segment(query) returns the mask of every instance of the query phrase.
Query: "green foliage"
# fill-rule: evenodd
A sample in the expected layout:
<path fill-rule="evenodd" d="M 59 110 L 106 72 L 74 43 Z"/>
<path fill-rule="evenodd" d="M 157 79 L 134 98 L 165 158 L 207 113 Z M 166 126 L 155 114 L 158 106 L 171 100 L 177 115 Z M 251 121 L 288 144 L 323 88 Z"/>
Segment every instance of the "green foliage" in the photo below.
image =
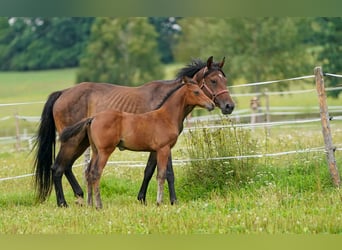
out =
<path fill-rule="evenodd" d="M 220 192 L 228 189 L 241 187 L 249 183 L 255 174 L 256 168 L 256 162 L 255 158 L 228 159 L 216 159 L 218 158 L 230 156 L 251 155 L 255 154 L 257 146 L 256 141 L 252 138 L 249 130 L 238 128 L 230 125 L 227 119 L 222 118 L 221 125 L 227 126 L 213 129 L 200 127 L 204 124 L 197 125 L 198 129 L 190 130 L 186 135 L 186 145 L 189 156 L 192 161 L 185 171 L 185 178 L 182 182 L 184 186 L 183 189 L 189 190 L 189 195 L 196 197 L 214 191 Z"/>
<path fill-rule="evenodd" d="M 257 18 L 185 18 L 180 21 L 182 29 L 182 35 L 175 51 L 176 60 L 187 61 L 192 57 L 206 57 L 213 54 L 216 58 L 226 56 L 227 62 L 225 67 L 229 77 L 229 81 L 235 82 L 239 80 L 250 82 L 262 81 L 269 79 L 277 79 L 288 78 L 293 76 L 311 74 L 314 61 L 313 56 L 304 42 L 304 38 L 301 32 L 303 28 L 302 24 L 303 20 L 298 18 L 281 18 L 277 17 Z M 311 26 L 305 26 L 307 30 L 311 30 Z M 285 87 L 278 84 L 275 88 Z"/>
<path fill-rule="evenodd" d="M 150 23 L 154 26 L 159 35 L 157 39 L 158 43 L 158 48 L 161 55 L 161 61 L 164 63 L 170 63 L 174 62 L 173 48 L 174 48 L 179 36 L 180 31 L 180 27 L 177 23 L 177 21 L 181 18 L 177 17 L 149 17 L 148 19 Z"/>
<path fill-rule="evenodd" d="M 8 18 L 2 18 L 0 26 L 0 59 L 3 62 L 0 66 L 0 70 L 31 70 L 44 69 L 74 67 L 78 66 L 79 58 L 86 44 L 89 34 L 91 24 L 94 18 L 63 17 L 45 18 L 33 18 L 23 17 L 21 18 L 11 18 L 11 24 L 10 26 Z"/>
<path fill-rule="evenodd" d="M 161 65 L 160 58 L 157 47 L 157 34 L 152 25 L 148 22 L 147 18 L 97 18 L 92 28 L 92 32 L 86 52 L 81 59 L 80 68 L 77 79 L 78 82 L 86 81 L 114 83 L 124 85 L 137 85 L 155 79 L 159 79 L 163 77 L 163 73 Z"/>
<path fill-rule="evenodd" d="M 322 63 L 322 65 L 324 72 L 331 73 L 342 74 L 342 61 L 340 57 L 342 53 L 342 48 L 341 44 L 342 36 L 342 18 L 340 17 L 328 18 L 316 18 L 315 21 L 316 21 L 315 32 L 313 36 L 316 39 L 311 43 L 317 46 L 321 46 L 321 49 L 318 58 Z M 340 86 L 341 82 L 340 78 L 331 78 L 325 82 L 328 84 L 326 85 L 331 87 Z M 337 98 L 341 92 L 341 90 L 336 90 L 332 91 L 329 91 L 328 95 Z"/>

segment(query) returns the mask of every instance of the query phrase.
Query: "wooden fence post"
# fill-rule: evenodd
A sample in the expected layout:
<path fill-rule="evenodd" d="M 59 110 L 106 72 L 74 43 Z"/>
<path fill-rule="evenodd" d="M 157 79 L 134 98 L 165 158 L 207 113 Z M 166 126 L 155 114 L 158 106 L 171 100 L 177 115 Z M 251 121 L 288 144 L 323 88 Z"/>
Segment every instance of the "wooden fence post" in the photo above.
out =
<path fill-rule="evenodd" d="M 322 130 L 327 158 L 328 166 L 331 176 L 333 183 L 336 187 L 340 187 L 340 182 L 341 182 L 334 154 L 336 147 L 333 146 L 331 133 L 330 128 L 329 116 L 325 90 L 322 69 L 321 67 L 316 67 L 314 70 L 317 91 L 318 95 L 320 111 L 321 122 L 322 126 Z"/>

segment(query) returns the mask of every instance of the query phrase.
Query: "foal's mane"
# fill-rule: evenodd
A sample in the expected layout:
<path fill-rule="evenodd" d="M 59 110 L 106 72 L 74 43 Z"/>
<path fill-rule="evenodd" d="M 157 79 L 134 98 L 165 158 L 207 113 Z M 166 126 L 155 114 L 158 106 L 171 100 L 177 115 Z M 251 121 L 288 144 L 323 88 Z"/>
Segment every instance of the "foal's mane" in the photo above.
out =
<path fill-rule="evenodd" d="M 192 78 L 198 71 L 207 66 L 207 63 L 199 59 L 193 59 L 191 63 L 187 65 L 178 71 L 177 76 L 177 78 L 181 78 L 185 76 L 190 77 Z M 225 77 L 225 75 L 221 68 L 219 67 L 219 63 L 217 63 L 213 62 L 210 69 L 205 73 L 205 77 L 206 76 L 212 72 L 217 70 L 220 71 Z"/>
<path fill-rule="evenodd" d="M 163 105 L 168 99 L 170 97 L 179 89 L 185 85 L 183 82 L 182 84 L 178 85 L 173 89 L 166 94 L 162 100 L 157 106 L 155 109 L 156 110 L 160 108 L 162 107 L 160 106 L 164 106 Z"/>

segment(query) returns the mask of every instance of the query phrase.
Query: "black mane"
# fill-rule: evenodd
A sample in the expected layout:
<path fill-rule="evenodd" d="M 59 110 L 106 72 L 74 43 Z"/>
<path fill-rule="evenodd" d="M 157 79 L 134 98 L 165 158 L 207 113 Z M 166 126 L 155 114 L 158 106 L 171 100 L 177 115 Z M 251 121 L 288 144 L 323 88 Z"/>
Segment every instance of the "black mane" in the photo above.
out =
<path fill-rule="evenodd" d="M 199 59 L 193 59 L 192 62 L 183 68 L 179 70 L 176 77 L 179 78 L 181 78 L 185 76 L 192 78 L 198 71 L 205 67 L 206 67 L 207 63 L 202 61 Z M 218 70 L 225 76 L 224 72 L 222 70 L 219 66 L 219 63 L 217 63 L 213 62 L 211 68 L 205 73 L 205 77 L 206 76 L 212 72 Z"/>
<path fill-rule="evenodd" d="M 179 89 L 186 84 L 181 84 L 179 85 L 167 93 L 165 96 L 159 104 L 155 109 L 156 110 L 160 108 L 161 108 L 161 107 L 171 95 L 172 95 Z"/>

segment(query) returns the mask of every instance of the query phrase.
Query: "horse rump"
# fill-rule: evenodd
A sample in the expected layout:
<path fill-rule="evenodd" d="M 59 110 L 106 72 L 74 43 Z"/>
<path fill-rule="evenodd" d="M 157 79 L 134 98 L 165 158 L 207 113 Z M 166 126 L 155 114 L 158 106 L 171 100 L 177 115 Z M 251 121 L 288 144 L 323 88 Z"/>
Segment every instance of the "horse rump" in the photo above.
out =
<path fill-rule="evenodd" d="M 60 140 L 62 143 L 67 141 L 71 138 L 77 136 L 81 136 L 83 139 L 87 134 L 87 127 L 91 122 L 94 119 L 92 118 L 86 118 L 71 126 L 66 127 L 62 132 L 60 136 Z"/>

